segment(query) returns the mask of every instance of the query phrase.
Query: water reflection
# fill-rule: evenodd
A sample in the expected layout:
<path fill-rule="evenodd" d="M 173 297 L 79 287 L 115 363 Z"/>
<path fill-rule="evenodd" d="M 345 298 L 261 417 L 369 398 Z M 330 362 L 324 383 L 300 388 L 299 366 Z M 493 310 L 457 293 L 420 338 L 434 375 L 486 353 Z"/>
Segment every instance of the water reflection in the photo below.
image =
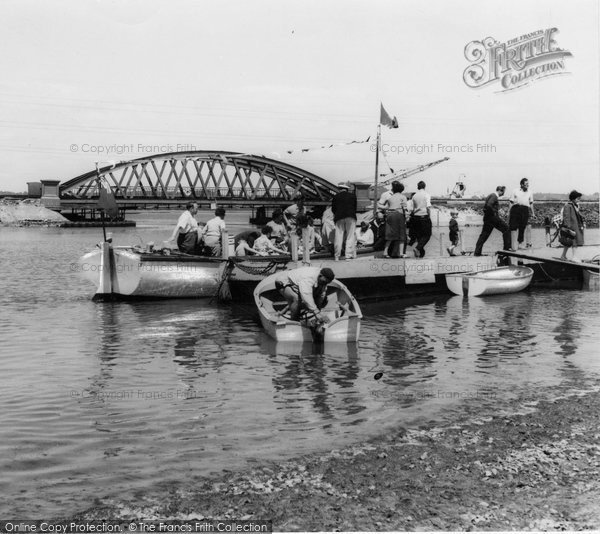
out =
<path fill-rule="evenodd" d="M 263 334 L 253 306 L 220 306 L 207 301 L 166 301 L 123 303 L 92 303 L 91 287 L 66 267 L 99 240 L 97 232 L 41 232 L 21 229 L 0 234 L 9 261 L 5 275 L 6 289 L 0 296 L 0 330 L 6 345 L 0 359 L 0 373 L 5 380 L 0 401 L 0 471 L 2 485 L 12 490 L 3 494 L 4 515 L 27 517 L 34 503 L 38 516 L 68 515 L 89 505 L 95 497 L 150 490 L 160 483 L 246 466 L 251 459 L 278 459 L 344 445 L 383 433 L 385 426 L 418 425 L 433 419 L 450 420 L 510 409 L 508 401 L 530 390 L 536 399 L 548 392 L 584 387 L 587 379 L 600 377 L 597 294 L 572 291 L 543 291 L 479 299 L 439 298 L 365 306 L 359 345 L 304 346 L 278 345 Z M 496 393 L 496 397 L 472 396 L 481 393 Z"/>
<path fill-rule="evenodd" d="M 357 343 L 334 343 L 316 344 L 311 342 L 285 343 L 275 341 L 262 333 L 259 337 L 261 349 L 271 355 L 269 359 L 273 372 L 274 401 L 284 406 L 289 412 L 285 420 L 297 422 L 303 407 L 307 402 L 323 420 L 355 415 L 363 411 L 366 407 L 356 384 L 360 369 Z"/>
<path fill-rule="evenodd" d="M 565 357 L 571 356 L 577 351 L 578 345 L 578 339 L 581 333 L 582 328 L 581 319 L 581 311 L 577 309 L 573 301 L 560 308 L 559 313 L 560 321 L 553 330 L 555 334 L 554 339 L 558 344 L 560 349 L 559 353 Z"/>

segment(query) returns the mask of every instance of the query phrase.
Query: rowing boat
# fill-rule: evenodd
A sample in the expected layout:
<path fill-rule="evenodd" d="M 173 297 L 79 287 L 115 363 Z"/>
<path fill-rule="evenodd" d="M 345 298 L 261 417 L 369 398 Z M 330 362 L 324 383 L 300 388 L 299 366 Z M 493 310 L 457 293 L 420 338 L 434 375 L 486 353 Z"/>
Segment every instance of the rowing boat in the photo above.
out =
<path fill-rule="evenodd" d="M 320 313 L 325 319 L 324 323 L 309 314 L 304 313 L 299 321 L 292 320 L 285 312 L 286 302 L 275 287 L 275 282 L 280 274 L 278 273 L 267 277 L 258 284 L 254 291 L 254 298 L 263 327 L 270 336 L 277 341 L 286 341 L 301 342 L 308 341 L 349 343 L 358 341 L 360 333 L 360 323 L 363 315 L 356 300 L 345 285 L 338 280 L 334 279 L 327 285 L 327 303 Z"/>
<path fill-rule="evenodd" d="M 446 283 L 449 290 L 458 295 L 467 296 L 479 296 L 500 294 L 515 293 L 524 289 L 530 284 L 533 274 L 532 268 L 521 266 L 508 266 L 472 273 L 464 273 L 450 274 L 446 275 Z"/>

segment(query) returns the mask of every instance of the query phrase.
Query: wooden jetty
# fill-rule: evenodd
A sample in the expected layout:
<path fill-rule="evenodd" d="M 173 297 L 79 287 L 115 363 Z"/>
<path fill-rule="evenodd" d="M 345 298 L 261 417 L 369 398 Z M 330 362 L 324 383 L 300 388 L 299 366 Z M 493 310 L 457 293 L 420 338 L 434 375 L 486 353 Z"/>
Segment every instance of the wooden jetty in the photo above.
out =
<path fill-rule="evenodd" d="M 600 273 L 600 245 L 584 245 L 577 248 L 577 257 L 583 260 L 578 262 L 560 259 L 563 247 L 544 247 L 514 251 L 497 251 L 499 258 L 515 265 L 524 265 L 533 269 L 534 273 L 530 287 L 576 289 L 584 289 L 593 288 Z"/>
<path fill-rule="evenodd" d="M 497 264 L 497 256 L 463 256 L 424 258 L 420 259 L 375 257 L 371 254 L 348 260 L 335 261 L 332 257 L 311 257 L 308 261 L 302 259 L 263 257 L 231 258 L 227 279 L 232 298 L 237 301 L 252 301 L 254 289 L 263 278 L 276 272 L 310 265 L 319 268 L 330 267 L 337 277 L 359 301 L 371 301 L 404 298 L 410 298 L 449 293 L 445 278 L 446 274 L 475 272 L 493 269 Z"/>

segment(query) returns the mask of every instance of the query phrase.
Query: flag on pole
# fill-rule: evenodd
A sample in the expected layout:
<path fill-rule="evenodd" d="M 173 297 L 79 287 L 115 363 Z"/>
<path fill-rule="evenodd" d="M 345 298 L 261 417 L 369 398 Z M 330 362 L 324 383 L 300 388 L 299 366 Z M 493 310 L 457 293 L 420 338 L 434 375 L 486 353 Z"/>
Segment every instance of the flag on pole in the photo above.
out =
<path fill-rule="evenodd" d="M 398 122 L 396 117 L 390 118 L 389 114 L 387 113 L 382 104 L 380 104 L 381 108 L 380 113 L 380 124 L 386 126 L 390 128 L 398 128 Z"/>
<path fill-rule="evenodd" d="M 112 218 L 116 218 L 119 212 L 117 203 L 114 195 L 112 191 L 107 191 L 105 187 L 100 186 L 99 197 L 97 207 L 105 212 L 108 216 Z"/>

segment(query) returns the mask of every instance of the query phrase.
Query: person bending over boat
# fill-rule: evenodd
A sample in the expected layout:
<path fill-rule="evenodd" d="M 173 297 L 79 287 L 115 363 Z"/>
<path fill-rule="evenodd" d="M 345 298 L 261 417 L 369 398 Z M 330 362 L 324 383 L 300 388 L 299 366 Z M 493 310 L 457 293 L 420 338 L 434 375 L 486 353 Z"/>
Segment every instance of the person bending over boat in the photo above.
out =
<path fill-rule="evenodd" d="M 221 239 L 222 231 L 226 229 L 226 225 L 224 219 L 226 212 L 224 208 L 217 208 L 215 211 L 215 217 L 207 222 L 202 231 L 202 235 L 201 236 L 204 240 L 205 249 L 209 251 L 211 256 L 221 256 Z M 227 246 L 227 242 L 223 245 Z"/>
<path fill-rule="evenodd" d="M 193 254 L 197 253 L 198 244 L 199 240 L 198 235 L 199 226 L 195 216 L 198 211 L 198 205 L 195 203 L 187 203 L 186 210 L 181 215 L 171 236 L 165 243 L 169 243 L 173 241 L 177 238 L 177 244 L 179 251 L 189 254 Z"/>
<path fill-rule="evenodd" d="M 326 291 L 327 286 L 335 277 L 334 273 L 331 268 L 305 267 L 283 272 L 277 279 L 275 283 L 276 288 L 287 302 L 287 309 L 292 320 L 299 320 L 303 309 L 314 315 L 317 319 L 322 320 L 327 319 L 319 312 L 327 303 Z"/>

